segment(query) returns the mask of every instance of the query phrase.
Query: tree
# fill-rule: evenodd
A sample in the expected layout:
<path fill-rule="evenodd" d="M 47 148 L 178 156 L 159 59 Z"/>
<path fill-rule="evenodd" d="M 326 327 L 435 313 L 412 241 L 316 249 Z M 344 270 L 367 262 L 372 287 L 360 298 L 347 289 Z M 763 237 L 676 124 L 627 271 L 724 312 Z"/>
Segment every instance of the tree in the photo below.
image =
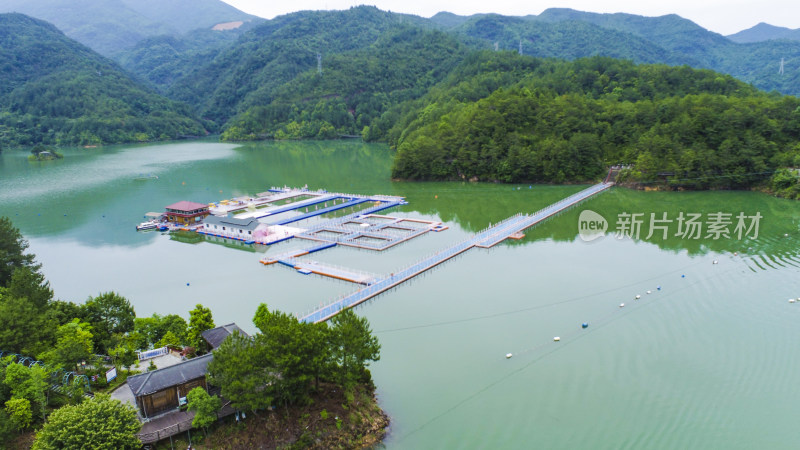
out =
<path fill-rule="evenodd" d="M 210 396 L 203 387 L 199 386 L 191 390 L 187 395 L 189 411 L 195 411 L 195 415 L 192 422 L 192 426 L 198 428 L 203 428 L 207 435 L 207 428 L 218 419 L 217 414 L 222 405 L 221 400 L 217 395 Z"/>
<path fill-rule="evenodd" d="M 112 346 L 112 336 L 133 331 L 134 327 L 135 311 L 127 299 L 114 292 L 107 292 L 95 297 L 91 297 L 83 304 L 84 317 L 92 326 L 93 330 L 95 347 L 99 352 L 106 352 L 108 348 Z"/>
<path fill-rule="evenodd" d="M 157 348 L 165 347 L 165 346 L 169 347 L 180 348 L 181 346 L 181 342 L 179 338 L 171 331 L 167 331 L 167 332 L 155 346 Z"/>
<path fill-rule="evenodd" d="M 282 401 L 289 404 L 308 401 L 311 388 L 311 380 L 318 379 L 326 360 L 327 349 L 323 326 L 298 322 L 297 317 L 278 311 L 269 311 L 265 304 L 260 304 L 253 321 L 262 333 L 255 337 L 255 342 L 266 354 L 267 358 L 281 376 L 274 384 L 276 392 Z"/>
<path fill-rule="evenodd" d="M 136 434 L 142 428 L 137 418 L 135 409 L 130 405 L 111 398 L 105 394 L 98 394 L 94 397 L 74 406 L 68 405 L 54 411 L 49 417 L 43 428 L 37 435 L 32 448 L 38 450 L 66 448 L 88 448 L 100 450 L 137 449 L 142 445 Z"/>
<path fill-rule="evenodd" d="M 202 332 L 215 327 L 210 308 L 205 307 L 198 303 L 195 308 L 190 311 L 190 317 L 188 329 L 188 334 L 187 338 L 189 345 L 193 346 L 198 350 L 207 348 L 207 345 L 201 335 Z"/>
<path fill-rule="evenodd" d="M 331 353 L 334 361 L 338 367 L 337 370 L 340 383 L 347 388 L 359 381 L 363 380 L 367 373 L 366 368 L 370 361 L 375 361 L 379 360 L 380 345 L 376 337 L 372 336 L 369 324 L 366 318 L 356 316 L 352 309 L 346 309 L 338 314 L 331 320 L 332 326 L 330 330 L 331 348 Z"/>
<path fill-rule="evenodd" d="M 70 404 L 76 405 L 80 403 L 84 400 L 86 391 L 85 381 L 81 378 L 73 377 L 67 384 L 62 386 L 62 392 L 69 400 Z"/>
<path fill-rule="evenodd" d="M 175 336 L 176 340 L 172 340 L 176 346 L 180 346 L 186 341 L 188 324 L 184 318 L 175 314 L 171 314 L 160 317 L 157 329 L 158 333 L 158 340 L 162 339 L 167 333 L 171 333 Z"/>
<path fill-rule="evenodd" d="M 43 323 L 40 313 L 28 299 L 4 294 L 0 288 L 0 341 L 4 350 L 19 353 L 31 353 L 35 354 L 42 350 L 42 332 L 47 330 L 49 324 Z"/>
<path fill-rule="evenodd" d="M 93 355 L 93 336 L 91 331 L 91 327 L 88 323 L 82 322 L 77 318 L 57 329 L 57 341 L 54 348 L 43 353 L 40 357 L 54 367 L 60 367 L 66 369 L 73 369 L 79 362 L 90 359 Z"/>
<path fill-rule="evenodd" d="M 151 345 L 158 347 L 157 343 L 162 339 L 167 332 L 172 332 L 178 338 L 179 344 L 185 343 L 187 334 L 187 322 L 183 317 L 173 314 L 162 316 L 155 312 L 151 317 L 135 318 L 134 331 L 140 333 L 146 340 L 144 348 Z"/>
<path fill-rule="evenodd" d="M 56 328 L 69 322 L 76 318 L 80 319 L 84 319 L 83 315 L 83 311 L 80 306 L 72 302 L 58 300 L 50 301 L 47 312 L 48 321 L 54 324 Z"/>
<path fill-rule="evenodd" d="M 119 344 L 113 349 L 109 350 L 109 354 L 113 359 L 115 367 L 118 369 L 123 366 L 129 369 L 131 365 L 135 363 L 137 359 L 136 351 L 132 348 L 131 344 L 125 342 Z"/>
<path fill-rule="evenodd" d="M 15 269 L 7 286 L 6 294 L 12 296 L 20 298 L 27 298 L 37 310 L 44 312 L 47 308 L 53 297 L 53 292 L 45 278 L 42 274 L 33 268 L 28 266 L 23 266 Z"/>
<path fill-rule="evenodd" d="M 274 398 L 273 391 L 273 383 L 278 380 L 277 372 L 265 355 L 262 347 L 255 344 L 254 340 L 242 334 L 237 329 L 214 350 L 214 359 L 208 363 L 208 383 L 221 387 L 221 395 L 231 401 L 232 406 L 241 410 L 251 410 L 261 409 L 271 406 Z"/>
<path fill-rule="evenodd" d="M 9 400 L 5 403 L 5 411 L 18 430 L 22 430 L 30 426 L 32 419 L 32 413 L 30 401 L 24 398 L 16 398 L 16 397 Z"/>
<path fill-rule="evenodd" d="M 48 388 L 46 371 L 41 366 L 37 365 L 28 367 L 18 363 L 12 363 L 5 367 L 5 373 L 4 382 L 11 390 L 12 398 L 22 398 L 28 400 L 30 405 L 36 405 L 37 411 L 44 421 L 47 400 L 46 391 Z"/>
<path fill-rule="evenodd" d="M 138 345 L 137 349 L 145 349 L 154 344 L 162 337 L 158 333 L 158 328 L 160 321 L 160 317 L 157 313 L 150 317 L 137 317 L 134 321 L 134 334 L 141 336 L 141 340 L 137 341 Z"/>
<path fill-rule="evenodd" d="M 37 271 L 39 266 L 34 263 L 34 255 L 24 253 L 30 244 L 23 238 L 18 229 L 14 227 L 10 219 L 6 217 L 0 217 L 0 287 L 5 287 L 10 280 L 15 269 L 22 267 L 27 267 Z"/>

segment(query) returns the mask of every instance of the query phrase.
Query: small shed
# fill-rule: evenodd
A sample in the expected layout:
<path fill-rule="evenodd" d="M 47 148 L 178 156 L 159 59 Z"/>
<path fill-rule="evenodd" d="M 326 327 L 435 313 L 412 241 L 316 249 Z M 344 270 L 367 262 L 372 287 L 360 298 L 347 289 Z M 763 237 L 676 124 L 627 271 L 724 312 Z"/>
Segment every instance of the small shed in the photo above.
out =
<path fill-rule="evenodd" d="M 232 323 L 204 331 L 200 334 L 208 343 L 213 350 L 220 346 L 223 341 L 235 331 L 236 331 L 245 336 L 249 336 L 245 332 L 234 323 Z"/>
<path fill-rule="evenodd" d="M 175 365 L 141 374 L 132 376 L 127 379 L 128 385 L 132 392 L 141 415 L 147 419 L 162 413 L 179 408 L 181 402 L 193 388 L 200 386 L 208 390 L 206 379 L 207 365 L 213 359 L 213 354 L 209 354 L 191 359 Z"/>

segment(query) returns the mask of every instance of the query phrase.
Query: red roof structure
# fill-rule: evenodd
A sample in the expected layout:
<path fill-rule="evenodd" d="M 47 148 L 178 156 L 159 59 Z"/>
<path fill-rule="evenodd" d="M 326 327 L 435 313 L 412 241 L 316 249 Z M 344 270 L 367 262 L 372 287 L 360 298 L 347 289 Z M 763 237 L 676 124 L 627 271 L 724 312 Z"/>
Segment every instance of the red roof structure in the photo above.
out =
<path fill-rule="evenodd" d="M 174 210 L 178 211 L 189 212 L 198 210 L 203 209 L 208 209 L 208 205 L 189 201 L 182 201 L 166 206 L 166 210 Z"/>
<path fill-rule="evenodd" d="M 204 218 L 210 214 L 208 205 L 189 201 L 181 201 L 166 207 L 166 212 L 167 220 L 176 224 L 191 225 L 201 222 Z"/>

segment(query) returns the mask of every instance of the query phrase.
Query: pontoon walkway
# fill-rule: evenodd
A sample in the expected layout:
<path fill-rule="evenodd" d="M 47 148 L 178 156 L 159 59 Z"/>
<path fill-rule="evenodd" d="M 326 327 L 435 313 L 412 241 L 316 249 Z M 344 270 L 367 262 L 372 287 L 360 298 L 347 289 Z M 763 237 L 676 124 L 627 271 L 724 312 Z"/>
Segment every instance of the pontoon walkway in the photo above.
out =
<path fill-rule="evenodd" d="M 489 248 L 506 239 L 557 214 L 606 190 L 613 186 L 614 182 L 603 182 L 581 191 L 538 211 L 532 215 L 518 214 L 488 228 L 466 240 L 431 256 L 401 271 L 375 281 L 371 284 L 353 293 L 342 297 L 325 306 L 323 306 L 300 318 L 301 321 L 315 323 L 325 321 L 338 314 L 341 310 L 355 306 L 388 290 L 474 247 Z"/>

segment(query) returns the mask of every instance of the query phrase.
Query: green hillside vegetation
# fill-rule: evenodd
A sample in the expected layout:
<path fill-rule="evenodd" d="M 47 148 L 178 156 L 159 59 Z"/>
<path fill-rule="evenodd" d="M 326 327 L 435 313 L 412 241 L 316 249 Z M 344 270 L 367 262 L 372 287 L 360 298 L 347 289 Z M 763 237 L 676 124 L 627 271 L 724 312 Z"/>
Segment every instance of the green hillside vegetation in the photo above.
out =
<path fill-rule="evenodd" d="M 192 116 L 188 108 L 164 98 L 135 82 L 113 63 L 66 37 L 52 25 L 20 14 L 2 14 L 0 18 L 0 71 L 4 80 L 0 87 L 0 142 L 3 147 L 27 146 L 39 143 L 54 145 L 82 145 L 172 139 L 185 135 L 205 135 L 204 126 Z"/>
<path fill-rule="evenodd" d="M 365 48 L 374 43 L 387 31 L 397 26 L 404 17 L 381 11 L 373 7 L 358 7 L 343 11 L 306 11 L 279 17 L 257 26 L 203 67 L 175 83 L 168 92 L 169 96 L 196 106 L 198 114 L 219 124 L 223 124 L 232 117 L 254 106 L 268 105 L 279 88 L 296 77 L 317 68 L 317 54 L 322 54 L 324 67 L 332 55 Z"/>
<path fill-rule="evenodd" d="M 0 13 L 21 13 L 53 23 L 68 36 L 104 55 L 111 56 L 121 50 L 133 47 L 138 42 L 147 37 L 165 34 L 179 35 L 198 28 L 209 28 L 218 23 L 240 20 L 244 21 L 253 20 L 254 17 L 240 11 L 219 0 L 72 0 L 68 2 L 61 0 L 4 0 L 0 5 Z"/>
<path fill-rule="evenodd" d="M 605 28 L 583 21 L 567 21 L 549 22 L 521 17 L 514 17 L 489 14 L 474 16 L 450 30 L 475 47 L 488 49 L 497 43 L 500 50 L 518 50 L 522 40 L 522 54 L 543 57 L 552 57 L 569 60 L 584 57 L 599 55 L 631 60 L 643 63 L 690 64 L 694 62 L 691 58 L 662 48 L 658 44 L 628 32 Z"/>
<path fill-rule="evenodd" d="M 778 74 L 780 59 L 784 57 L 787 67 L 797 67 L 800 63 L 800 42 L 788 40 L 741 44 L 709 31 L 690 21 L 673 14 L 659 17 L 646 17 L 629 14 L 602 14 L 583 12 L 567 9 L 548 9 L 538 16 L 531 17 L 530 22 L 543 21 L 554 23 L 579 21 L 630 34 L 643 38 L 673 53 L 680 58 L 687 58 L 691 60 L 690 65 L 697 68 L 707 68 L 726 73 L 766 91 L 776 90 L 785 94 L 800 95 L 800 75 L 793 71 L 788 71 L 783 75 Z M 668 61 L 663 60 L 658 62 L 672 64 Z M 613 56 L 603 52 L 603 56 Z"/>
<path fill-rule="evenodd" d="M 222 136 L 222 140 L 246 140 L 268 135 L 278 139 L 297 138 L 333 138 L 343 135 L 362 135 L 369 140 L 384 134 L 379 125 L 373 125 L 373 121 L 391 107 L 405 101 L 421 97 L 436 83 L 444 78 L 463 57 L 465 50 L 455 39 L 441 32 L 424 31 L 417 27 L 397 25 L 365 49 L 334 55 L 324 61 L 322 74 L 313 67 L 274 91 L 272 102 L 267 105 L 252 107 L 232 120 Z"/>
<path fill-rule="evenodd" d="M 175 81 L 188 76 L 201 67 L 213 60 L 223 49 L 235 42 L 246 31 L 254 26 L 254 22 L 248 22 L 233 30 L 218 31 L 207 28 L 194 30 L 183 35 L 178 36 L 166 34 L 143 39 L 133 48 L 117 54 L 115 58 L 125 70 L 142 78 L 150 83 L 161 92 L 165 92 Z"/>
<path fill-rule="evenodd" d="M 382 54 L 369 51 L 382 41 L 384 46 L 398 46 L 398 56 L 406 60 L 415 58 L 401 53 L 402 46 L 417 50 L 401 40 L 413 38 L 412 32 L 399 37 L 385 38 L 400 26 L 443 30 L 468 49 L 486 49 L 517 50 L 521 40 L 523 54 L 571 60 L 598 55 L 630 60 L 639 63 L 659 63 L 712 69 L 731 74 L 760 88 L 794 94 L 800 84 L 800 71 L 791 71 L 779 76 L 776 68 L 782 54 L 787 56 L 787 66 L 793 63 L 792 54 L 800 54 L 800 42 L 776 41 L 752 44 L 738 44 L 675 15 L 651 18 L 625 14 L 594 14 L 562 9 L 547 10 L 539 16 L 513 17 L 485 14 L 466 17 L 442 12 L 429 20 L 385 12 L 372 7 L 357 7 L 346 11 L 293 13 L 262 23 L 225 49 L 202 52 L 200 44 L 191 48 L 160 41 L 142 49 L 142 55 L 125 59 L 126 67 L 163 88 L 167 96 L 195 105 L 197 113 L 231 131 L 226 136 L 232 140 L 273 136 L 296 137 L 319 137 L 358 133 L 372 122 L 359 121 L 353 107 L 350 120 L 343 116 L 332 128 L 343 132 L 332 132 L 329 127 L 320 135 L 321 126 L 302 127 L 302 121 L 309 123 L 321 91 L 328 90 L 329 97 L 341 100 L 349 94 L 340 87 L 350 80 L 330 80 L 335 77 L 356 77 L 370 85 L 379 84 L 386 73 L 362 69 Z M 317 52 L 323 56 L 324 89 L 311 76 L 315 70 Z M 373 131 L 371 126 L 367 139 L 381 138 L 386 128 Z M 301 125 L 302 130 L 293 126 L 279 134 L 278 130 L 294 122 Z M 287 107 L 288 102 L 301 103 L 296 112 Z M 309 92 L 298 96 L 288 93 L 293 90 Z M 339 115 L 342 105 L 331 106 Z M 347 119 L 354 123 L 345 127 Z"/>
<path fill-rule="evenodd" d="M 633 165 L 624 175 L 624 181 L 644 183 L 667 180 L 672 186 L 690 188 L 741 188 L 764 182 L 775 168 L 800 163 L 800 99 L 765 94 L 731 77 L 705 70 L 659 65 L 644 65 L 598 57 L 568 62 L 520 57 L 510 52 L 488 53 L 473 56 L 449 78 L 410 108 L 387 136 L 397 149 L 393 177 L 409 179 L 471 179 L 510 182 L 562 182 L 595 180 L 604 177 L 607 166 L 615 164 Z"/>

